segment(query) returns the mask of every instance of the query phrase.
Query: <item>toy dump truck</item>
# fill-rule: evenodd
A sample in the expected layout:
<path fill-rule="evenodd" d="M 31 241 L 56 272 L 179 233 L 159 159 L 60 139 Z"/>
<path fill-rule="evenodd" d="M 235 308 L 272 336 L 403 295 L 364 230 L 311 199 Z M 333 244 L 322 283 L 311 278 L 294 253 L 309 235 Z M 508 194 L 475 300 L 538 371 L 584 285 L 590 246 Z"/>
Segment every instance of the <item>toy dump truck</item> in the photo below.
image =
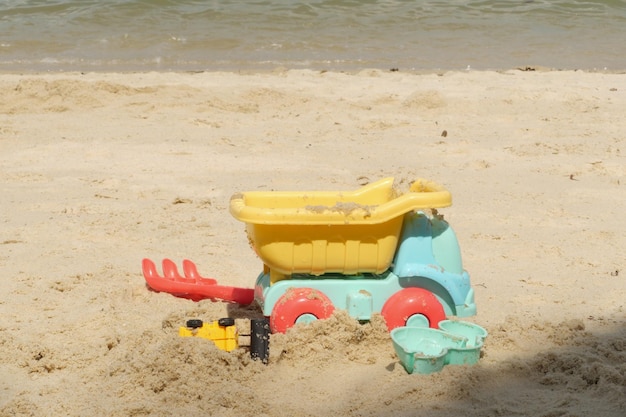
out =
<path fill-rule="evenodd" d="M 438 184 L 421 180 L 413 182 L 408 193 L 398 195 L 393 187 L 393 178 L 387 178 L 350 192 L 248 192 L 233 196 L 230 205 L 231 214 L 237 219 L 246 223 L 251 245 L 264 263 L 264 270 L 257 279 L 254 297 L 270 320 L 271 331 L 282 332 L 297 323 L 330 317 L 335 308 L 345 309 L 354 318 L 365 321 L 374 313 L 382 313 L 390 329 L 406 325 L 437 326 L 438 322 L 451 315 L 463 317 L 475 314 L 474 295 L 468 275 L 462 268 L 460 249 L 455 233 L 439 214 L 429 216 L 422 210 L 439 208 L 451 205 L 451 194 Z"/>
<path fill-rule="evenodd" d="M 429 181 L 419 180 L 412 183 L 408 192 L 400 194 L 393 187 L 394 178 L 386 178 L 353 191 L 343 192 L 314 191 L 310 192 L 247 192 L 234 195 L 230 203 L 230 212 L 237 219 L 245 223 L 250 244 L 265 265 L 253 289 L 239 300 L 220 297 L 229 301 L 255 300 L 269 319 L 272 332 L 284 332 L 295 324 L 328 318 L 335 309 L 343 309 L 358 321 L 369 321 L 373 313 L 380 313 L 386 321 L 389 330 L 402 326 L 435 327 L 448 316 L 467 317 L 477 313 L 468 273 L 463 269 L 459 245 L 455 233 L 436 209 L 451 205 L 451 195 L 444 187 Z M 164 262 L 165 276 L 170 282 L 170 292 L 196 299 L 203 280 L 187 262 L 184 278 L 172 271 L 172 264 Z M 144 274 L 149 284 L 159 278 L 152 263 L 144 259 Z M 225 288 L 207 280 L 204 296 L 211 299 L 211 286 L 223 292 Z M 189 285 L 184 291 L 177 281 Z"/>

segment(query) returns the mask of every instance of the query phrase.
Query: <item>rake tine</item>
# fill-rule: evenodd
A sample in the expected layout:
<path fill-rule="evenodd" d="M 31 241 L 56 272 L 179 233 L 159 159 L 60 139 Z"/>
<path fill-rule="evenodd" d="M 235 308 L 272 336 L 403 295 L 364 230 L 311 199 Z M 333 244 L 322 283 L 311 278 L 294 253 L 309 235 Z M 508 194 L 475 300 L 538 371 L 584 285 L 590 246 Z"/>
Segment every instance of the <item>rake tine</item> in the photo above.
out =
<path fill-rule="evenodd" d="M 178 272 L 177 268 L 175 263 L 169 259 L 165 258 L 162 262 L 163 272 L 166 278 L 173 280 L 181 280 L 182 278 Z"/>
<path fill-rule="evenodd" d="M 148 280 L 156 278 L 160 278 L 156 270 L 156 266 L 154 262 L 149 259 L 146 258 L 142 260 L 142 269 L 144 276 L 145 279 Z"/>
<path fill-rule="evenodd" d="M 200 282 L 204 284 L 217 284 L 217 280 L 210 278 L 206 278 L 199 275 L 196 265 L 191 261 L 187 259 L 183 259 L 183 269 L 185 277 L 188 279 Z"/>
<path fill-rule="evenodd" d="M 192 261 L 185 259 L 183 261 L 183 267 L 184 275 L 188 278 L 192 279 L 196 279 L 201 278 L 198 272 L 197 271 L 197 267 Z"/>

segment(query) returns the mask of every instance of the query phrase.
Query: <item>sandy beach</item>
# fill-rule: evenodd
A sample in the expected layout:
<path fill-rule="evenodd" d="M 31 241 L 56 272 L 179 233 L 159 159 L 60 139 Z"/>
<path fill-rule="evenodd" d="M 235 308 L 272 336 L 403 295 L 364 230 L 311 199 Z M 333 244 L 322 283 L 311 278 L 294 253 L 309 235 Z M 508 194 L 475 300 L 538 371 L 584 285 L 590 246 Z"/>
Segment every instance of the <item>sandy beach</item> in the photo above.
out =
<path fill-rule="evenodd" d="M 301 70 L 264 73 L 60 73 L 0 75 L 0 285 L 0 416 L 454 416 L 623 416 L 626 405 L 626 120 L 626 75 L 572 71 L 453 72 L 418 74 L 372 70 L 352 74 Z M 196 302 L 148 290 L 141 272 L 141 259 L 193 259 L 201 273 L 231 286 L 250 287 L 263 266 L 249 246 L 243 225 L 227 211 L 231 194 L 253 190 L 349 190 L 391 175 L 401 187 L 420 177 L 441 183 L 452 192 L 454 206 L 440 211 L 455 229 L 476 294 L 478 315 L 467 319 L 489 330 L 481 360 L 474 366 L 450 366 L 433 375 L 407 374 L 396 357 L 382 318 L 362 325 L 343 314 L 272 337 L 269 365 L 252 361 L 244 348 L 227 354 L 203 339 L 178 337 L 178 327 L 191 317 L 209 321 L 230 315 L 244 334 L 259 308 L 204 301 Z"/>

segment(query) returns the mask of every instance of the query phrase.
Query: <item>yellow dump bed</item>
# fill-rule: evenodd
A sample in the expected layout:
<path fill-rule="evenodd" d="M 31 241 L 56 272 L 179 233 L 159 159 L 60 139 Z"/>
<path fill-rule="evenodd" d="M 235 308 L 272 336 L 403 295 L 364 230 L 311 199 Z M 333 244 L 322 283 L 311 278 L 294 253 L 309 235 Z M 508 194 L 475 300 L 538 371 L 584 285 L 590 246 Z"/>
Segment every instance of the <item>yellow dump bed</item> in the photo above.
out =
<path fill-rule="evenodd" d="M 451 195 L 444 187 L 429 181 L 419 180 L 413 182 L 408 192 L 399 195 L 393 187 L 393 178 L 386 178 L 354 191 L 340 192 L 322 191 L 300 192 L 247 192 L 234 195 L 230 203 L 230 212 L 237 219 L 247 224 L 247 232 L 252 246 L 271 273 L 272 281 L 284 278 L 294 273 L 306 273 L 316 275 L 333 272 L 349 275 L 359 273 L 380 273 L 385 271 L 392 262 L 405 214 L 414 210 L 445 207 L 451 205 Z"/>

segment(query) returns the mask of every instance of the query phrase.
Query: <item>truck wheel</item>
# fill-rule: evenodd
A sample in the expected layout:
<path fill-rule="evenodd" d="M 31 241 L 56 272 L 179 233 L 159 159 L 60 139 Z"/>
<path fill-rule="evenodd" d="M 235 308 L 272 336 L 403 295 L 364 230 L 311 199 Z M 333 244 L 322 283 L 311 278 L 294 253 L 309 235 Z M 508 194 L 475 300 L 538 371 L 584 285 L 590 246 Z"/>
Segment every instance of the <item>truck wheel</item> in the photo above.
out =
<path fill-rule="evenodd" d="M 270 318 L 270 328 L 273 333 L 284 333 L 290 328 L 297 323 L 329 318 L 332 314 L 334 310 L 334 306 L 328 297 L 320 291 L 309 288 L 290 288 L 277 301 L 272 311 Z"/>
<path fill-rule="evenodd" d="M 226 317 L 228 318 L 220 318 L 218 321 L 218 326 L 223 327 L 235 326 L 235 322 L 234 318 Z"/>
<path fill-rule="evenodd" d="M 203 321 L 200 319 L 191 319 L 186 321 L 186 327 L 189 328 L 193 329 L 200 328 L 203 326 Z"/>
<path fill-rule="evenodd" d="M 381 314 L 385 319 L 387 326 L 390 331 L 395 328 L 407 325 L 408 322 L 416 323 L 433 328 L 437 328 L 440 321 L 446 319 L 444 308 L 433 293 L 424 289 L 412 287 L 401 290 L 392 295 L 386 302 L 381 310 Z"/>

